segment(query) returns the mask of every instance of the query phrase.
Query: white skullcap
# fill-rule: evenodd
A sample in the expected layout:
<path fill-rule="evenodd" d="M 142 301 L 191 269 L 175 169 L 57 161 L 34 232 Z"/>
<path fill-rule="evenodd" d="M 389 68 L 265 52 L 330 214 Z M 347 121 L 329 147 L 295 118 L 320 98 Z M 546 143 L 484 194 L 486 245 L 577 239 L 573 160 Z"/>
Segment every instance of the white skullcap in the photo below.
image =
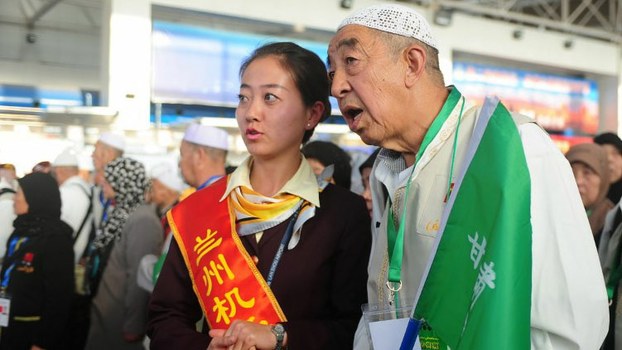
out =
<path fill-rule="evenodd" d="M 224 150 L 228 150 L 228 133 L 221 129 L 205 125 L 195 123 L 191 123 L 187 128 L 183 137 L 183 140 L 193 143 L 201 145 L 220 149 Z"/>
<path fill-rule="evenodd" d="M 52 166 L 57 167 L 67 166 L 68 167 L 78 167 L 79 165 L 79 161 L 78 157 L 74 151 L 70 149 L 67 149 L 59 154 L 53 162 L 52 161 Z"/>
<path fill-rule="evenodd" d="M 123 136 L 121 135 L 110 132 L 105 132 L 100 135 L 99 141 L 109 146 L 119 150 L 121 151 L 125 151 L 125 140 Z"/>
<path fill-rule="evenodd" d="M 413 9 L 409 7 L 392 4 L 384 4 L 382 5 L 377 5 L 365 8 L 354 13 L 342 21 L 337 30 L 347 25 L 355 24 L 402 36 L 414 38 L 438 50 L 436 42 L 432 35 L 430 26 L 424 17 Z"/>
<path fill-rule="evenodd" d="M 155 166 L 151 169 L 151 178 L 157 180 L 165 186 L 177 192 L 181 192 L 187 187 L 181 178 L 178 173 L 177 168 L 168 163 L 162 163 Z"/>

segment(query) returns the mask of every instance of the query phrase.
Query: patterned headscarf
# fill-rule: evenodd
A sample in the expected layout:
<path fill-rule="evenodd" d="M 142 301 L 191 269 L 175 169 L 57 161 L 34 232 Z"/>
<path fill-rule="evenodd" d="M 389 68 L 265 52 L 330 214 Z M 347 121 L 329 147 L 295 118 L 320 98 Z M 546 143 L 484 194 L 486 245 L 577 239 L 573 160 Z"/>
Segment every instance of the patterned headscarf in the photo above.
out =
<path fill-rule="evenodd" d="M 110 217 L 104 225 L 102 234 L 95 239 L 94 244 L 95 248 L 102 248 L 109 245 L 115 240 L 119 239 L 121 234 L 122 228 L 130 214 L 144 201 L 144 194 L 148 184 L 148 180 L 145 169 L 142 163 L 132 159 L 124 157 L 119 157 L 106 165 L 104 169 L 104 178 L 108 182 L 115 192 L 115 206 Z"/>

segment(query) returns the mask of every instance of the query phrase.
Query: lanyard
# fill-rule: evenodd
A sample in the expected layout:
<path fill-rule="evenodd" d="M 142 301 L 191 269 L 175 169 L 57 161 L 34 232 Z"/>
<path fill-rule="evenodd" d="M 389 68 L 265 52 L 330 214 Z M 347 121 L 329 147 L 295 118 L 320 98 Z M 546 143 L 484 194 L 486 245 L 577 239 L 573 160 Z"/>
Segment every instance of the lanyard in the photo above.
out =
<path fill-rule="evenodd" d="M 8 259 L 11 257 L 20 249 L 20 247 L 28 241 L 28 237 L 15 237 L 10 241 L 8 249 L 6 256 L 5 263 L 9 260 L 15 260 L 13 259 Z M 15 262 L 12 262 L 10 266 L 6 269 L 2 278 L 0 285 L 1 291 L 5 291 L 8 286 L 11 275 L 11 273 L 15 266 Z"/>
<path fill-rule="evenodd" d="M 280 243 L 274 258 L 271 265 L 266 282 L 270 286 L 274 277 L 277 268 L 280 262 L 281 258 L 286 246 L 288 245 L 290 241 L 292 236 L 295 223 L 304 204 L 304 200 L 301 200 L 296 211 L 292 215 L 285 232 Z"/>
<path fill-rule="evenodd" d="M 99 197 L 100 203 L 101 203 L 103 208 L 101 221 L 101 225 L 100 226 L 104 224 L 107 221 L 108 217 L 108 209 L 111 203 L 111 199 L 105 199 L 104 196 L 103 190 L 99 193 Z"/>
<path fill-rule="evenodd" d="M 436 129 L 432 124 L 430 131 L 426 135 L 416 156 L 416 159 L 408 179 L 403 200 L 403 208 L 397 232 L 395 228 L 391 206 L 392 204 L 389 199 L 389 212 L 387 226 L 387 232 L 388 252 L 390 261 L 387 285 L 391 295 L 389 302 L 399 305 L 397 292 L 402 288 L 401 274 L 403 255 L 406 214 L 408 211 L 408 199 L 412 177 L 417 163 L 424 151 L 440 129 L 440 125 L 436 125 Z M 457 144 L 457 139 L 465 102 L 465 98 L 463 97 L 453 142 L 449 177 L 446 195 L 450 194 Z M 449 114 L 440 121 L 441 126 L 448 117 Z M 457 91 L 455 88 L 452 93 Z M 455 97 L 450 95 L 450 98 Z"/>
<path fill-rule="evenodd" d="M 202 189 L 208 186 L 223 176 L 221 175 L 214 175 L 209 178 L 197 188 L 197 191 Z"/>

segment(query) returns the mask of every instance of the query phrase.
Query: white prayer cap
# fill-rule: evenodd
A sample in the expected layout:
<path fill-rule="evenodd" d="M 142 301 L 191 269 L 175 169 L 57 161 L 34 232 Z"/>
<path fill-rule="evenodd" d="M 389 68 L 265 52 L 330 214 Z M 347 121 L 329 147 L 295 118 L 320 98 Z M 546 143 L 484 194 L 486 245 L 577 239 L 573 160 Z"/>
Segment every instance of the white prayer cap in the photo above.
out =
<path fill-rule="evenodd" d="M 201 145 L 220 149 L 224 150 L 228 150 L 228 133 L 221 129 L 196 123 L 192 123 L 187 128 L 183 137 L 183 140 L 193 143 Z"/>
<path fill-rule="evenodd" d="M 77 155 L 74 151 L 70 149 L 66 149 L 58 155 L 52 163 L 52 166 L 57 167 L 67 166 L 68 167 L 78 167 L 79 165 L 79 160 Z"/>
<path fill-rule="evenodd" d="M 438 49 L 436 42 L 432 35 L 430 26 L 424 17 L 413 9 L 409 7 L 392 4 L 385 4 L 367 7 L 354 13 L 342 21 L 338 28 L 338 30 L 347 25 L 355 24 L 402 36 L 414 38 L 434 48 Z"/>
<path fill-rule="evenodd" d="M 121 151 L 125 151 L 126 143 L 125 145 L 125 140 L 123 136 L 115 133 L 109 132 L 105 132 L 100 135 L 99 141 L 109 146 L 119 150 Z"/>
<path fill-rule="evenodd" d="M 181 178 L 178 173 L 177 168 L 168 163 L 162 163 L 155 166 L 151 169 L 151 178 L 157 180 L 168 188 L 180 193 L 187 187 Z"/>

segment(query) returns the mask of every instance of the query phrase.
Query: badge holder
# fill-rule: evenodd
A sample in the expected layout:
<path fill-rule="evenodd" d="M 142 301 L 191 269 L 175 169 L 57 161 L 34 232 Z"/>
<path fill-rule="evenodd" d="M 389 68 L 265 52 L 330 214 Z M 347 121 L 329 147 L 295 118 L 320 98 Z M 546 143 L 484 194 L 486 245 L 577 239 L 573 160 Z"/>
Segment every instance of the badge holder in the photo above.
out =
<path fill-rule="evenodd" d="M 381 305 L 383 306 L 365 304 L 363 307 L 363 317 L 365 324 L 369 342 L 374 350 L 394 350 L 398 349 L 403 350 L 421 349 L 417 337 L 417 333 L 419 329 L 419 321 L 413 320 L 410 317 L 412 310 L 412 303 L 400 303 L 400 305 L 409 305 L 396 308 L 392 306 Z M 412 338 L 417 340 L 409 346 L 401 348 L 402 340 L 407 330 L 412 334 L 415 332 Z"/>
<path fill-rule="evenodd" d="M 2 291 L 0 291 L 0 326 L 3 327 L 8 327 L 9 323 L 10 315 L 10 305 L 11 301 L 9 296 L 6 292 Z"/>

